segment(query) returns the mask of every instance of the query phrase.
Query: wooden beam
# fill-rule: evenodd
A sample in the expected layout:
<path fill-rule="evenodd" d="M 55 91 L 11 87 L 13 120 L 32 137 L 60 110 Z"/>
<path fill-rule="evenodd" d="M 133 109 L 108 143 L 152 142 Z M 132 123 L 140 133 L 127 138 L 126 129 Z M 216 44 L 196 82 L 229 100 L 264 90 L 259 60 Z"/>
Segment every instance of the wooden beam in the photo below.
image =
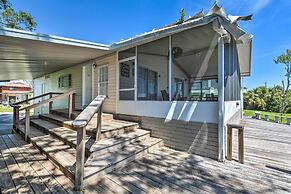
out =
<path fill-rule="evenodd" d="M 188 79 L 192 76 L 188 73 L 187 72 L 177 60 L 174 59 L 172 60 L 174 65 L 177 65 L 175 66 L 179 68 L 177 69 L 179 69 L 186 75 Z"/>
<path fill-rule="evenodd" d="M 209 47 L 205 47 L 200 49 L 195 49 L 187 51 L 182 53 L 181 56 L 176 57 L 176 58 L 180 58 L 193 55 L 197 54 L 201 52 L 206 51 L 211 48 Z"/>

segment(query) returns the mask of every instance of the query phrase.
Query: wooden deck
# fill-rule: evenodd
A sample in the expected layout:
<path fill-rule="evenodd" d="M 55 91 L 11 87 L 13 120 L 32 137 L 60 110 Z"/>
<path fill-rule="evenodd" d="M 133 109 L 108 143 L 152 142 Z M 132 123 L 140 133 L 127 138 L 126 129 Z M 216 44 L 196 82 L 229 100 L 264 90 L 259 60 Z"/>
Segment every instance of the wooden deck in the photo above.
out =
<path fill-rule="evenodd" d="M 154 151 L 142 159 L 132 163 L 125 168 L 117 170 L 107 175 L 96 185 L 87 186 L 86 190 L 113 193 L 211 193 L 291 193 L 291 126 L 276 124 L 246 118 L 245 138 L 245 164 L 241 164 L 236 161 L 227 161 L 223 163 L 207 158 L 176 151 L 166 148 Z M 233 156 L 237 158 L 237 151 Z M 238 138 L 235 135 L 234 139 Z"/>
<path fill-rule="evenodd" d="M 122 169 L 118 169 L 104 176 L 97 184 L 91 185 L 87 185 L 84 191 L 86 193 L 180 193 L 291 193 L 291 127 L 286 125 L 277 124 L 251 119 L 246 119 L 245 136 L 245 164 L 241 164 L 236 161 L 227 161 L 223 163 L 211 159 L 173 150 L 165 147 L 152 151 L 143 158 L 135 161 L 131 163 Z M 2 193 L 30 192 L 41 193 L 73 193 L 73 183 L 58 169 L 48 160 L 29 144 L 23 141 L 20 136 L 13 134 L 11 135 L 5 135 L 0 137 L 0 184 Z M 235 158 L 238 153 L 234 153 Z"/>
<path fill-rule="evenodd" d="M 0 181 L 1 193 L 74 193 L 74 186 L 72 182 L 57 168 L 49 160 L 30 144 L 27 144 L 19 135 L 13 134 L 8 135 L 0 136 Z"/>

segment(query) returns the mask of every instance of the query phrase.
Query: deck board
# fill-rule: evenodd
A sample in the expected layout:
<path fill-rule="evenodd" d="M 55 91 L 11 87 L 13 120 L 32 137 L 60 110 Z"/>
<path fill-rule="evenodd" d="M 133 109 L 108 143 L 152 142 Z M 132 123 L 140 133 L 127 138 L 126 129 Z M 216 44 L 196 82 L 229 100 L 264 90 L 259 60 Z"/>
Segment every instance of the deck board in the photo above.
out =
<path fill-rule="evenodd" d="M 1 175 L 0 179 L 1 191 L 3 193 L 69 193 L 75 193 L 73 183 L 66 177 L 53 164 L 36 149 L 31 145 L 22 140 L 22 137 L 16 134 L 10 134 L 6 135 L 0 136 L 0 171 Z"/>
<path fill-rule="evenodd" d="M 291 142 L 291 126 L 250 119 L 245 119 L 245 164 L 239 164 L 236 159 L 222 163 L 209 158 L 177 151 L 167 148 L 163 148 L 153 151 L 141 159 L 133 162 L 124 168 L 115 170 L 109 174 L 112 178 L 114 174 L 114 179 L 121 184 L 126 185 L 133 185 L 148 193 L 154 193 L 155 190 L 158 193 L 291 193 L 291 162 L 290 158 Z M 237 136 L 234 132 L 234 158 L 237 158 Z"/>

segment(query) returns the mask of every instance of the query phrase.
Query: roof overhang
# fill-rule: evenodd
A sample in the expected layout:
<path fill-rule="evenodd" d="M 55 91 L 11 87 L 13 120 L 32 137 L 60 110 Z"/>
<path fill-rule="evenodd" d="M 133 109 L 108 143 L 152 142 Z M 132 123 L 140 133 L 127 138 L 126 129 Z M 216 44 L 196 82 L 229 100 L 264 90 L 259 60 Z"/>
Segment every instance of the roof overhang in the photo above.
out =
<path fill-rule="evenodd" d="M 211 14 L 203 17 L 188 21 L 178 25 L 174 25 L 155 30 L 130 39 L 115 43 L 111 45 L 106 45 L 60 37 L 6 28 L 0 28 L 0 80 L 27 79 L 31 79 L 63 69 L 89 61 L 91 61 L 99 57 L 118 51 L 124 50 L 128 48 L 140 45 L 172 35 L 189 29 L 207 25 L 213 22 L 217 22 L 229 33 L 230 33 L 237 43 L 238 58 L 241 71 L 241 75 L 246 76 L 250 75 L 251 61 L 252 37 L 241 29 L 236 25 L 232 23 L 225 17 L 218 14 Z"/>
<path fill-rule="evenodd" d="M 6 28 L 0 28 L 0 80 L 27 79 L 31 79 L 46 74 L 70 67 L 99 57 L 110 53 L 110 50 L 108 46 L 94 43 L 59 37 L 36 33 L 34 33 Z"/>

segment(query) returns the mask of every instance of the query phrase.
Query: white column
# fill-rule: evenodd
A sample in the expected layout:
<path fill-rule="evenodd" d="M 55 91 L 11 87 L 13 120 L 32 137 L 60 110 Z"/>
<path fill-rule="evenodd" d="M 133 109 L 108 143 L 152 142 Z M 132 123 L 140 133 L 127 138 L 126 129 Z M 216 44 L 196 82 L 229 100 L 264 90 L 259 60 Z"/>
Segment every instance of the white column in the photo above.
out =
<path fill-rule="evenodd" d="M 218 40 L 218 143 L 219 153 L 218 160 L 220 161 L 224 161 L 225 159 L 225 149 L 226 145 L 225 138 L 224 116 L 225 114 L 224 89 L 224 43 L 224 39 L 223 37 L 219 37 Z"/>
<path fill-rule="evenodd" d="M 169 61 L 168 68 L 168 89 L 169 97 L 169 101 L 172 101 L 172 38 L 173 37 L 169 36 L 169 58 L 168 63 Z"/>
<path fill-rule="evenodd" d="M 84 101 L 86 101 L 85 99 L 86 91 L 86 87 L 85 89 L 86 86 L 86 82 L 85 84 L 86 80 L 86 77 L 85 79 L 86 73 L 86 68 L 84 65 L 82 68 L 82 108 L 84 106 L 86 102 Z"/>
<path fill-rule="evenodd" d="M 95 100 L 95 79 L 94 81 L 95 77 L 95 73 L 96 65 L 94 65 L 95 63 L 91 66 L 92 73 L 91 71 L 91 80 L 92 78 L 91 82 L 92 80 L 91 89 L 91 93 L 92 91 L 91 96 L 91 102 L 94 98 Z"/>
<path fill-rule="evenodd" d="M 134 71 L 135 69 L 134 76 L 135 74 L 134 79 L 134 85 L 135 91 L 134 100 L 137 101 L 137 78 L 138 74 L 137 76 L 138 65 L 137 62 L 138 64 L 137 51 L 137 45 L 135 48 L 135 67 Z"/>
<path fill-rule="evenodd" d="M 240 87 L 241 97 L 240 101 L 241 100 L 240 102 L 241 104 L 240 103 L 241 109 L 241 115 L 240 115 L 242 120 L 243 116 L 243 114 L 244 106 L 243 101 L 244 103 L 243 92 L 243 87 L 244 89 L 243 82 L 243 77 L 241 77 L 241 87 L 240 85 L 241 89 Z"/>

